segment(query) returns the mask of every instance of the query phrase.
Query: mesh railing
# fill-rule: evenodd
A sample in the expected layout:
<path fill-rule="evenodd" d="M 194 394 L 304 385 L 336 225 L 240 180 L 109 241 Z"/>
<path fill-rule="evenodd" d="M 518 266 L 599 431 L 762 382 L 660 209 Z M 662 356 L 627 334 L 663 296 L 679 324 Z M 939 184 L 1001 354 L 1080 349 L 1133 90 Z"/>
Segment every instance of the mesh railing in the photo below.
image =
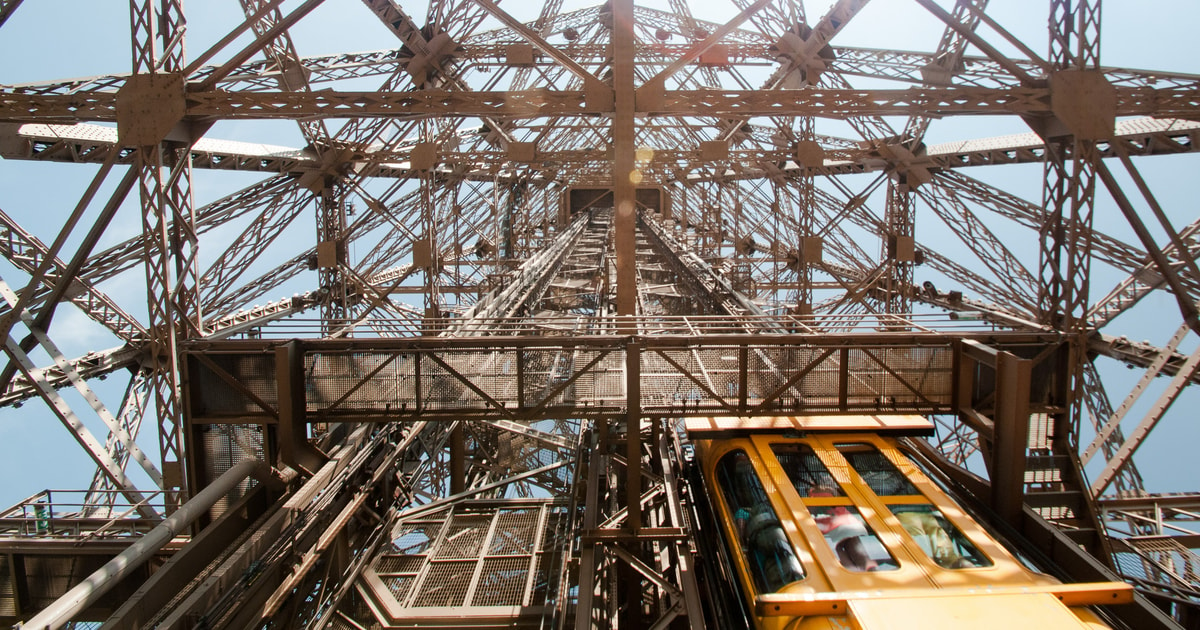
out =
<path fill-rule="evenodd" d="M 468 347 L 375 348 L 369 351 L 306 349 L 303 385 L 309 422 L 349 419 L 394 419 L 410 415 L 480 417 L 507 417 L 514 420 L 541 417 L 589 417 L 620 414 L 626 407 L 627 386 L 635 376 L 641 393 L 637 403 L 646 415 L 762 415 L 865 412 L 940 413 L 951 411 L 955 351 L 954 340 L 936 336 L 894 344 L 869 341 L 831 345 L 810 337 L 740 335 L 707 344 L 647 337 L 637 338 L 638 374 L 627 374 L 626 357 L 631 342 L 626 338 L 578 338 L 566 343 L 519 343 L 498 339 Z M 258 349 L 242 355 L 224 354 L 218 364 L 193 362 L 193 417 L 267 417 L 278 404 L 275 393 L 259 386 L 270 353 Z"/>
<path fill-rule="evenodd" d="M 983 319 L 940 313 L 904 314 L 870 314 L 727 316 L 685 316 L 663 315 L 627 317 L 599 316 L 583 317 L 565 312 L 560 315 L 550 314 L 532 318 L 472 317 L 470 332 L 473 336 L 543 335 L 555 330 L 612 330 L 632 324 L 642 335 L 700 335 L 745 333 L 748 329 L 786 333 L 811 334 L 895 331 L 959 333 L 986 332 L 1003 330 Z M 430 330 L 451 330 L 465 321 L 461 317 L 413 318 L 371 318 L 372 326 L 361 325 L 353 330 L 354 338 L 389 337 L 420 337 L 428 335 Z M 290 318 L 261 328 L 261 336 L 274 339 L 321 338 L 330 324 L 335 330 L 344 327 L 334 319 L 331 323 L 315 319 Z M 380 335 L 378 330 L 387 330 L 387 335 Z M 348 320 L 343 325 L 349 326 L 355 323 Z"/>

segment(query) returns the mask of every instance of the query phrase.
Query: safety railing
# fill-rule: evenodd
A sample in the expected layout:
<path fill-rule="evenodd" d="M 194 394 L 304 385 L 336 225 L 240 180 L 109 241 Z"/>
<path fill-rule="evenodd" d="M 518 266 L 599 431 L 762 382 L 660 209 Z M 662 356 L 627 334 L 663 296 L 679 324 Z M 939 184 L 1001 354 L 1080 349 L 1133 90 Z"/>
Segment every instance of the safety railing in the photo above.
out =
<path fill-rule="evenodd" d="M 143 518 L 138 512 L 138 506 L 131 503 L 118 491 L 57 490 L 48 489 L 39 492 L 0 512 L 0 537 L 76 539 L 120 538 L 138 536 L 154 527 L 160 521 Z M 161 491 L 143 493 L 150 504 L 162 501 Z"/>
<path fill-rule="evenodd" d="M 961 337 L 917 332 L 830 336 L 809 334 L 657 335 L 385 340 L 355 339 L 298 342 L 304 360 L 303 383 L 292 384 L 291 391 L 304 390 L 306 421 L 388 421 L 415 415 L 424 419 L 485 417 L 524 420 L 551 417 L 608 417 L 636 407 L 642 415 L 672 417 L 726 415 L 751 416 L 822 413 L 943 413 L 952 411 Z M 192 420 L 224 422 L 239 418 L 257 422 L 278 414 L 277 344 L 262 340 L 203 344 L 203 352 L 189 353 L 188 365 Z M 983 340 L 1007 347 L 1045 341 L 1036 336 L 999 334 Z"/>

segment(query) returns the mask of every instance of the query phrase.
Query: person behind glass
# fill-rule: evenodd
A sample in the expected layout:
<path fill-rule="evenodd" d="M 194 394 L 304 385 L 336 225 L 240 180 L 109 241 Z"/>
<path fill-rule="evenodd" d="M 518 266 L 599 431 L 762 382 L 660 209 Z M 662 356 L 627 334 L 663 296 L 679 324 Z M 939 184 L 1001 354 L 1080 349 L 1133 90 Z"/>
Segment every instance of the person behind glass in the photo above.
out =
<path fill-rule="evenodd" d="M 875 571 L 878 567 L 877 562 L 869 556 L 861 539 L 868 534 L 865 526 L 860 519 L 846 508 L 841 506 L 832 507 L 814 507 L 810 509 L 818 528 L 836 552 L 843 567 L 855 571 Z M 818 487 L 809 492 L 810 497 L 832 497 L 836 495 L 830 488 Z"/>
<path fill-rule="evenodd" d="M 743 453 L 736 453 L 734 467 L 737 508 L 734 512 L 734 522 L 752 568 L 767 591 L 774 591 L 786 584 L 803 578 L 803 570 L 797 559 L 765 492 L 757 478 L 749 458 Z"/>
<path fill-rule="evenodd" d="M 921 510 L 897 510 L 895 513 L 903 528 L 925 552 L 932 559 L 941 567 L 953 569 L 974 568 L 979 565 L 958 553 L 948 533 L 931 513 Z"/>

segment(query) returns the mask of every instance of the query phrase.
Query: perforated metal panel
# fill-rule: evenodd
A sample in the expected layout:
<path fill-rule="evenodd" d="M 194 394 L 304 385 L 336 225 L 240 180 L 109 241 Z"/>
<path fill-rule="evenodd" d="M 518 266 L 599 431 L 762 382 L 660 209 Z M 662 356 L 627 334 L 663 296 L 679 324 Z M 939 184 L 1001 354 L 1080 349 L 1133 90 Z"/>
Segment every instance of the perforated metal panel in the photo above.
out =
<path fill-rule="evenodd" d="M 0 555 L 0 617 L 15 617 L 17 613 L 16 593 L 12 578 L 12 573 L 9 562 L 9 556 L 5 555 Z"/>
<path fill-rule="evenodd" d="M 200 438 L 204 454 L 203 458 L 204 466 L 200 480 L 202 485 L 207 485 L 239 462 L 248 459 L 265 460 L 262 429 L 256 425 L 233 425 L 221 424 L 199 426 L 194 429 Z M 250 476 L 237 485 L 210 509 L 210 514 L 214 518 L 225 512 L 230 506 L 244 495 L 257 482 Z"/>
<path fill-rule="evenodd" d="M 260 414 L 265 412 L 247 391 L 273 407 L 277 406 L 277 388 L 274 356 L 270 354 L 242 354 L 236 355 L 210 354 L 205 357 L 216 365 L 216 369 L 192 357 L 189 362 L 189 377 L 193 391 L 202 392 L 202 396 L 193 399 L 192 404 L 204 415 L 231 415 L 247 413 Z M 218 372 L 224 372 L 224 379 Z"/>
<path fill-rule="evenodd" d="M 933 413 L 950 409 L 954 350 L 949 345 L 915 346 L 861 345 L 829 348 L 797 338 L 796 343 L 746 343 L 692 348 L 672 342 L 660 344 L 652 334 L 640 341 L 638 380 L 640 384 L 642 409 L 653 413 L 690 412 L 778 413 L 799 410 L 824 413 L 887 410 Z M 536 347 L 500 344 L 489 348 L 453 348 L 322 352 L 314 350 L 305 353 L 304 389 L 309 413 L 328 417 L 398 413 L 476 413 L 523 407 L 569 408 L 600 413 L 601 408 L 619 409 L 625 405 L 628 377 L 624 341 L 607 343 Z M 193 388 L 193 417 L 270 416 L 246 391 L 227 382 L 208 366 L 191 361 L 199 385 Z M 270 354 L 221 355 L 225 370 L 269 406 L 275 405 L 274 361 Z M 719 325 L 736 332 L 728 321 Z M 688 329 L 706 326 L 702 321 Z"/>

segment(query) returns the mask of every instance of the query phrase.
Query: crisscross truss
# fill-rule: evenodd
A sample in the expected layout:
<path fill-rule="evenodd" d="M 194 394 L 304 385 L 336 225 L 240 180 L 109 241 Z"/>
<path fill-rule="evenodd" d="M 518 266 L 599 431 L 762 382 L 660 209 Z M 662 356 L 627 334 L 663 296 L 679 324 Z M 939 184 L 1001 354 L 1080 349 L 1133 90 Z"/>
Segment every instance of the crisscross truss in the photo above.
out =
<path fill-rule="evenodd" d="M 1200 219 L 1195 212 L 1200 80 L 1168 35 L 1131 38 L 1101 20 L 1100 0 L 1049 0 L 1041 7 L 974 0 L 739 0 L 642 6 L 619 0 L 588 7 L 479 0 L 248 0 L 205 3 L 193 20 L 181 0 L 131 0 L 129 18 L 112 25 L 77 24 L 46 0 L 0 0 L 0 54 L 27 62 L 0 66 L 0 320 L 6 360 L 0 370 L 0 424 L 65 427 L 56 465 L 74 468 L 86 498 L 62 517 L 125 514 L 139 532 L 245 455 L 313 473 L 337 442 L 339 421 L 400 422 L 422 439 L 403 460 L 396 504 L 540 493 L 577 496 L 578 446 L 589 429 L 617 423 L 685 416 L 903 412 L 935 415 L 937 449 L 951 466 L 1008 457 L 997 492 L 1029 503 L 1099 557 L 1110 553 L 1095 502 L 1193 491 L 1187 469 L 1134 465 L 1134 454 L 1157 448 L 1177 464 L 1197 436 L 1183 409 L 1200 369 Z M 329 591 L 363 609 L 390 591 L 394 605 L 415 609 L 441 592 L 413 590 L 417 577 L 502 594 L 518 573 L 508 552 L 370 569 L 389 578 L 377 594 Z M 38 33 L 117 31 L 130 25 L 129 47 L 94 44 L 75 75 L 41 76 Z M 1123 538 L 1178 534 L 1145 501 L 1106 520 Z M 45 484 L 28 477 L 7 484 L 26 515 Z M 1031 381 L 1029 400 L 1000 401 L 997 390 Z M 16 461 L 29 444 L 9 439 L 3 458 Z M 1124 550 L 1150 561 L 1165 554 L 1133 543 Z M 508 594 L 476 605 L 509 606 Z"/>

